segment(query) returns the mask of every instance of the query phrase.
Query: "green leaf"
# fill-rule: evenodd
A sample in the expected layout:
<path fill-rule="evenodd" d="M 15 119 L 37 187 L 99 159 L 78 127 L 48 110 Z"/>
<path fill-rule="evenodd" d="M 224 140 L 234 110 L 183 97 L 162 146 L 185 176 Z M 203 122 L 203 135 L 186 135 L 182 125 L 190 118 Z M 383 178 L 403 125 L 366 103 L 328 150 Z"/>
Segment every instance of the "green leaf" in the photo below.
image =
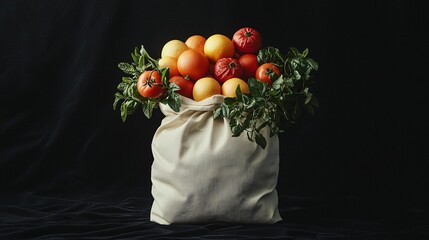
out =
<path fill-rule="evenodd" d="M 117 92 L 116 94 L 115 92 L 115 96 L 114 94 L 115 98 L 113 104 L 113 109 L 116 110 L 117 105 L 119 102 L 121 100 L 125 97 L 121 96 L 123 95 Z"/>
<path fill-rule="evenodd" d="M 255 142 L 263 149 L 265 149 L 267 144 L 265 137 L 261 134 L 260 133 L 256 133 L 255 138 Z"/>
<path fill-rule="evenodd" d="M 220 107 L 218 108 L 215 110 L 214 110 L 213 114 L 213 118 L 216 119 L 221 117 L 222 115 L 222 110 Z"/>
<path fill-rule="evenodd" d="M 222 104 L 221 107 L 222 111 L 222 115 L 225 117 L 229 118 L 230 114 L 230 110 L 228 105 L 224 104 Z"/>
<path fill-rule="evenodd" d="M 168 104 L 173 111 L 177 112 L 181 111 L 180 110 L 181 105 L 180 98 L 179 94 L 175 93 L 173 93 L 168 99 Z"/>
<path fill-rule="evenodd" d="M 309 51 L 307 47 L 303 52 L 302 51 L 301 57 L 305 58 L 307 56 Z"/>
<path fill-rule="evenodd" d="M 285 81 L 283 76 L 280 77 L 272 83 L 272 88 L 276 90 L 278 90 L 282 89 L 282 86 L 285 85 Z"/>
<path fill-rule="evenodd" d="M 259 132 L 261 130 L 265 127 L 270 123 L 270 120 L 266 120 L 258 126 L 256 130 Z"/>
<path fill-rule="evenodd" d="M 249 78 L 248 81 L 249 89 L 253 96 L 260 97 L 264 96 L 265 93 L 267 88 L 267 85 L 260 81 L 254 78 Z"/>
<path fill-rule="evenodd" d="M 319 67 L 318 63 L 312 59 L 306 59 L 307 62 L 311 67 L 313 69 L 316 71 L 318 71 Z"/>
<path fill-rule="evenodd" d="M 133 95 L 131 97 L 132 99 L 140 103 L 142 103 L 146 101 L 146 97 L 145 99 L 143 96 L 142 97 L 138 91 L 134 91 Z"/>
<path fill-rule="evenodd" d="M 129 77 L 122 77 L 122 82 L 128 84 L 132 83 L 133 82 L 135 81 L 131 78 Z"/>
<path fill-rule="evenodd" d="M 284 60 L 282 55 L 281 54 L 279 49 L 274 47 L 268 46 L 258 51 L 257 58 L 257 60 L 260 65 L 264 63 L 272 63 L 278 66 L 283 66 Z"/>
<path fill-rule="evenodd" d="M 242 98 L 242 95 L 244 94 L 242 94 L 240 85 L 237 85 L 235 93 L 236 93 L 236 98 Z"/>
<path fill-rule="evenodd" d="M 127 89 L 129 84 L 125 83 L 126 82 L 122 82 L 118 84 L 117 89 L 121 91 L 123 91 Z"/>
<path fill-rule="evenodd" d="M 133 52 L 134 53 L 131 53 L 132 58 L 134 63 L 138 65 L 139 61 L 139 56 L 137 55 Z"/>
<path fill-rule="evenodd" d="M 301 79 L 301 75 L 296 69 L 293 73 L 292 78 L 296 80 L 300 80 Z"/>
<path fill-rule="evenodd" d="M 128 110 L 127 106 L 125 101 L 123 102 L 122 102 L 120 110 L 121 112 L 121 117 L 123 122 L 125 122 L 128 114 L 127 110 Z"/>
<path fill-rule="evenodd" d="M 133 75 L 137 72 L 136 71 L 133 65 L 132 65 L 128 63 L 122 62 L 118 64 L 118 66 L 123 72 L 127 74 Z"/>
<path fill-rule="evenodd" d="M 307 104 L 311 101 L 313 94 L 309 92 L 306 94 L 306 98 L 304 104 Z"/>
<path fill-rule="evenodd" d="M 133 52 L 135 56 L 140 56 L 139 48 L 137 46 L 134 48 L 134 52 Z"/>
<path fill-rule="evenodd" d="M 285 85 L 288 87 L 294 87 L 294 83 L 292 78 L 287 78 L 286 82 L 285 80 Z"/>
<path fill-rule="evenodd" d="M 166 86 L 170 84 L 169 80 L 170 78 L 170 73 L 169 68 L 163 68 L 159 69 L 159 70 L 161 74 L 161 78 L 164 86 Z M 172 86 L 174 86 L 173 84 Z"/>
<path fill-rule="evenodd" d="M 153 110 L 157 103 L 156 102 L 149 99 L 145 101 L 143 105 L 142 103 L 142 109 L 145 116 L 149 119 L 152 117 Z"/>
<path fill-rule="evenodd" d="M 232 105 L 236 103 L 237 99 L 235 98 L 228 97 L 224 98 L 224 104 L 228 105 Z"/>
<path fill-rule="evenodd" d="M 145 69 L 144 70 L 145 65 L 145 57 L 144 55 L 140 55 L 138 61 L 138 66 L 142 68 L 143 72 Z"/>
<path fill-rule="evenodd" d="M 152 69 L 158 69 L 158 71 L 160 67 L 159 66 L 158 61 L 152 58 L 144 48 L 143 44 L 142 46 L 141 44 L 140 54 L 144 56 L 145 60 L 146 61 L 148 62 L 148 66 L 146 66 Z"/>
<path fill-rule="evenodd" d="M 235 125 L 231 127 L 232 137 L 236 137 L 240 136 L 244 129 L 243 129 L 241 125 Z"/>
<path fill-rule="evenodd" d="M 171 93 L 176 91 L 180 90 L 180 87 L 175 83 L 169 83 L 169 88 L 171 92 Z"/>

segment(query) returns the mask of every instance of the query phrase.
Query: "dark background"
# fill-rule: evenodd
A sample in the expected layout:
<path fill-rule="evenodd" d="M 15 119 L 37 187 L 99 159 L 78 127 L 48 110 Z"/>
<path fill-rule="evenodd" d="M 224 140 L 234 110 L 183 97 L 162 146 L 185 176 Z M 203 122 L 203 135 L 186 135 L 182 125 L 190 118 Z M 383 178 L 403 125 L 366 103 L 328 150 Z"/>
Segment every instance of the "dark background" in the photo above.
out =
<path fill-rule="evenodd" d="M 265 46 L 275 46 L 284 52 L 290 47 L 309 48 L 311 57 L 319 63 L 321 69 L 315 74 L 317 83 L 314 93 L 320 104 L 314 116 L 303 115 L 299 122 L 280 135 L 281 153 L 280 174 L 278 180 L 279 208 L 286 209 L 294 204 L 307 207 L 305 212 L 289 212 L 297 219 L 317 217 L 360 219 L 416 225 L 426 219 L 428 208 L 426 163 L 428 155 L 424 145 L 427 141 L 427 102 L 423 85 L 427 78 L 423 49 L 427 43 L 423 37 L 428 25 L 424 16 L 424 8 L 420 3 L 404 1 L 280 1 L 251 3 L 247 1 L 3 1 L 0 5 L 0 142 L 0 186 L 2 198 L 8 204 L 28 193 L 45 197 L 60 196 L 67 199 L 106 194 L 114 199 L 119 191 L 125 196 L 139 195 L 150 199 L 150 168 L 152 161 L 150 145 L 152 137 L 162 118 L 162 114 L 157 109 L 152 119 L 147 120 L 139 110 L 122 124 L 119 111 L 112 110 L 113 96 L 123 74 L 117 67 L 118 62 L 131 62 L 130 52 L 142 43 L 152 57 L 158 58 L 163 44 L 172 39 L 183 40 L 196 33 L 207 37 L 215 33 L 221 33 L 231 37 L 236 30 L 249 25 L 261 32 Z"/>

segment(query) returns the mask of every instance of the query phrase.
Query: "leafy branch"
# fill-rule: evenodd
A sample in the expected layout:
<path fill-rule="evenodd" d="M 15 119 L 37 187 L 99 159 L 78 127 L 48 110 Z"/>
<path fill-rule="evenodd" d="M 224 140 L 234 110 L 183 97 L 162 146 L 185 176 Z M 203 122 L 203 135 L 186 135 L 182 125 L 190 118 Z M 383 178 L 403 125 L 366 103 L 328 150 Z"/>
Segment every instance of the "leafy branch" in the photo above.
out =
<path fill-rule="evenodd" d="M 154 108 L 157 108 L 159 103 L 168 104 L 174 111 L 178 112 L 180 109 L 180 98 L 176 91 L 180 89 L 176 84 L 169 82 L 169 69 L 159 67 L 158 61 L 150 56 L 142 45 L 139 49 L 137 46 L 131 54 L 133 61 L 132 63 L 120 62 L 117 67 L 129 76 L 122 77 L 122 81 L 118 84 L 117 89 L 118 90 L 114 95 L 113 109 L 116 110 L 119 103 L 120 103 L 120 109 L 122 121 L 125 122 L 128 115 L 133 114 L 140 106 L 144 114 L 147 118 L 151 118 Z M 156 70 L 161 73 L 162 79 L 162 87 L 168 91 L 159 98 L 146 98 L 140 95 L 137 89 L 137 82 L 140 75 L 144 72 L 149 70 Z"/>
<path fill-rule="evenodd" d="M 314 114 L 314 107 L 318 107 L 318 101 L 310 91 L 310 88 L 313 84 L 312 73 L 318 70 L 318 63 L 312 59 L 307 57 L 308 53 L 308 48 L 301 53 L 295 48 L 291 48 L 286 55 L 282 55 L 278 49 L 273 47 L 267 47 L 260 50 L 257 57 L 260 64 L 269 62 L 273 63 L 281 68 L 282 74 L 275 80 L 271 86 L 254 78 L 248 79 L 250 93 L 242 93 L 238 86 L 236 92 L 237 97 L 233 98 L 226 98 L 219 108 L 214 111 L 214 118 L 223 117 L 228 118 L 233 137 L 239 136 L 245 131 L 249 140 L 256 143 L 264 149 L 267 143 L 265 138 L 261 132 L 262 128 L 269 127 L 271 137 L 283 131 L 279 126 L 283 118 L 289 126 L 295 122 L 301 114 L 303 109 L 307 110 L 310 114 Z M 275 77 L 275 73 L 272 73 L 271 77 Z"/>

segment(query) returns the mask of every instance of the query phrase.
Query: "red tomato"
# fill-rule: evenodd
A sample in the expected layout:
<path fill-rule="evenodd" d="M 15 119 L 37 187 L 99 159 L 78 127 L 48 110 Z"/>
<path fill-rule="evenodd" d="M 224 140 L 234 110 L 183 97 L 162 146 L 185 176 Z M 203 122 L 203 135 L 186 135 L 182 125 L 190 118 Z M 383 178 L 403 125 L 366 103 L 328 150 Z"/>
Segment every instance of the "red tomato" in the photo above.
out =
<path fill-rule="evenodd" d="M 193 82 L 190 80 L 188 80 L 181 76 L 174 76 L 168 80 L 173 83 L 174 83 L 180 87 L 180 90 L 177 91 L 177 93 L 183 96 L 193 99 L 193 92 L 194 82 Z"/>
<path fill-rule="evenodd" d="M 157 98 L 164 94 L 166 90 L 162 88 L 162 84 L 161 75 L 158 71 L 153 70 L 149 70 L 144 72 L 140 75 L 140 76 L 137 83 L 137 88 L 141 96 L 148 98 Z"/>
<path fill-rule="evenodd" d="M 261 49 L 262 45 L 262 39 L 260 33 L 256 30 L 252 28 L 248 27 L 245 27 L 240 29 L 235 32 L 232 38 L 236 51 L 240 53 L 240 54 L 251 53 L 255 54 Z"/>
<path fill-rule="evenodd" d="M 214 66 L 214 76 L 221 84 L 227 80 L 234 77 L 240 78 L 242 74 L 243 70 L 238 60 L 234 58 L 222 58 L 218 60 L 217 60 Z"/>
<path fill-rule="evenodd" d="M 242 78 L 243 80 L 247 81 L 248 78 L 255 77 L 255 73 L 259 65 L 258 66 L 257 56 L 254 54 L 244 54 L 238 58 L 238 60 L 243 69 L 243 73 Z"/>
<path fill-rule="evenodd" d="M 258 67 L 255 74 L 255 78 L 270 85 L 271 83 L 272 85 L 272 81 L 276 80 L 276 78 L 271 78 L 270 75 L 271 73 L 275 72 L 278 78 L 281 74 L 281 73 L 278 67 L 275 65 L 271 63 L 264 63 Z"/>

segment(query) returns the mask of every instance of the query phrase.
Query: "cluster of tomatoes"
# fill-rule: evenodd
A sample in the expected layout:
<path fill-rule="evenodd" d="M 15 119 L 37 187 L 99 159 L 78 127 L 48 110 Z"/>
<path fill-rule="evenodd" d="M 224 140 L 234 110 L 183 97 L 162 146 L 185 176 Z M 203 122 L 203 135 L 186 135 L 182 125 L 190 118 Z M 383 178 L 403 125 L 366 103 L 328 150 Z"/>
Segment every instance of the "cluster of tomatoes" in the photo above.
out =
<path fill-rule="evenodd" d="M 258 64 L 257 55 L 262 46 L 262 39 L 260 34 L 256 29 L 249 27 L 239 28 L 233 35 L 232 38 L 222 34 L 214 34 L 206 38 L 200 35 L 193 35 L 184 41 L 175 39 L 167 42 L 163 47 L 161 53 L 161 57 L 158 61 L 160 67 L 169 68 L 170 72 L 170 77 L 169 81 L 174 83 L 180 87 L 177 93 L 189 98 L 199 101 L 203 100 L 217 94 L 221 94 L 227 97 L 235 97 L 236 91 L 238 84 L 243 93 L 248 93 L 250 92 L 247 82 L 248 78 L 255 78 L 268 84 L 272 84 L 271 73 L 273 72 L 280 76 L 280 71 L 274 64 L 268 63 Z M 162 88 L 161 74 L 155 70 L 144 72 L 138 79 L 137 88 L 142 97 L 155 98 L 162 96 L 167 89 Z"/>

